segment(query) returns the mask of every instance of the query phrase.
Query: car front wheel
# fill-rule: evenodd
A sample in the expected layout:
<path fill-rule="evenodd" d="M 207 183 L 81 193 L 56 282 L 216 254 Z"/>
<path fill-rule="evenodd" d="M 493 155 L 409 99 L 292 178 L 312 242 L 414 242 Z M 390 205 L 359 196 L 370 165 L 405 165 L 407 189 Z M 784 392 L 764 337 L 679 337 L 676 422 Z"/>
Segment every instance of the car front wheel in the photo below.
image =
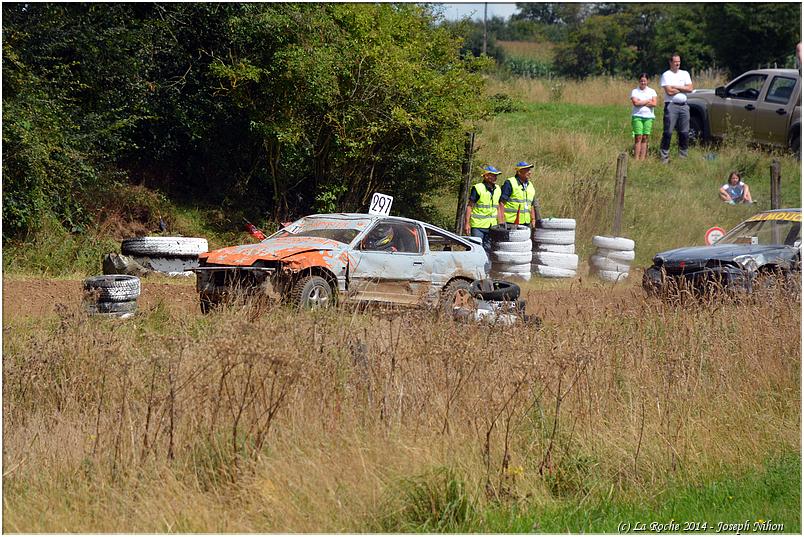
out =
<path fill-rule="evenodd" d="M 302 309 L 313 309 L 326 308 L 332 306 L 335 301 L 334 291 L 328 282 L 323 278 L 319 276 L 310 275 L 301 278 L 293 285 L 289 297 L 289 302 L 297 306 Z"/>

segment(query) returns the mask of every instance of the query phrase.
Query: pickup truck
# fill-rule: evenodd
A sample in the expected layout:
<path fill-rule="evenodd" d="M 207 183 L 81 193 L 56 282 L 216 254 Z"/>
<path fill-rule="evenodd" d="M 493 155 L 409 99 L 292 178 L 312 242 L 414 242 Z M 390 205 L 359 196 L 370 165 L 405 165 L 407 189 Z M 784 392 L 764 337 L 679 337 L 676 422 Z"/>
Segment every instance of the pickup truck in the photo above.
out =
<path fill-rule="evenodd" d="M 721 139 L 732 127 L 737 127 L 748 136 L 750 141 L 762 145 L 789 148 L 800 158 L 801 144 L 801 75 L 795 69 L 759 69 L 746 72 L 729 83 L 714 90 L 696 90 L 689 94 L 687 101 L 690 107 L 690 143 L 703 142 L 712 139 Z"/>

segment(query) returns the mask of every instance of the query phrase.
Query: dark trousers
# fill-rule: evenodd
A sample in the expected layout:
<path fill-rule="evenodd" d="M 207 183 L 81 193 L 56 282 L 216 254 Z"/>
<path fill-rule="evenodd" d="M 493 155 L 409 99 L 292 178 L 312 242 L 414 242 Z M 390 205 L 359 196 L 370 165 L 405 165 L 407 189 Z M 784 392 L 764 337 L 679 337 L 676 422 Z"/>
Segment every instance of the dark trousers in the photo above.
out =
<path fill-rule="evenodd" d="M 678 130 L 678 136 L 679 156 L 686 157 L 687 155 L 689 139 L 689 122 L 690 118 L 689 107 L 686 103 L 682 105 L 671 103 L 666 103 L 664 108 L 663 125 L 663 133 L 661 141 L 660 150 L 661 159 L 665 161 L 669 159 L 669 152 L 673 130 Z"/>
<path fill-rule="evenodd" d="M 489 231 L 490 228 L 478 228 L 472 227 L 470 231 L 471 231 L 471 236 L 474 237 L 482 238 L 482 245 L 484 249 L 489 253 L 491 249 L 491 237 Z"/>

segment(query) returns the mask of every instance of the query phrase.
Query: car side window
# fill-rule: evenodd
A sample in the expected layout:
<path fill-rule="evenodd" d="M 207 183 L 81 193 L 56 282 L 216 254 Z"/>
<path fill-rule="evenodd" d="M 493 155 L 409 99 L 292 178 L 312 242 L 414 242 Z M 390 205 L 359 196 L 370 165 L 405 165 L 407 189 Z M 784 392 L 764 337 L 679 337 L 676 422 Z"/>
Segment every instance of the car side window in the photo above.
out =
<path fill-rule="evenodd" d="M 375 225 L 360 242 L 359 249 L 366 251 L 381 251 L 391 253 L 422 253 L 422 239 L 419 226 L 411 223 L 388 220 L 382 220 Z"/>
<path fill-rule="evenodd" d="M 796 84 L 796 79 L 782 76 L 776 76 L 772 81 L 765 99 L 766 102 L 781 104 L 788 104 Z"/>
<path fill-rule="evenodd" d="M 468 251 L 472 249 L 470 247 L 450 237 L 431 228 L 425 227 L 427 237 L 428 245 L 431 252 L 445 252 Z"/>
<path fill-rule="evenodd" d="M 767 77 L 767 75 L 756 74 L 743 77 L 727 88 L 727 97 L 744 100 L 757 100 Z"/>

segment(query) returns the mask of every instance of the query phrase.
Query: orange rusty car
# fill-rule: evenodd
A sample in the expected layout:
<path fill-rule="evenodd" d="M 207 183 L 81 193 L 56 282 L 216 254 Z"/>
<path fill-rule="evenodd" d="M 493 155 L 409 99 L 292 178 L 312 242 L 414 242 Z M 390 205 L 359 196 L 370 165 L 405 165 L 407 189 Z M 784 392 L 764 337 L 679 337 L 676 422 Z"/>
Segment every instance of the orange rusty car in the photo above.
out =
<path fill-rule="evenodd" d="M 458 236 L 443 229 L 420 221 L 399 217 L 349 213 L 311 215 L 297 220 L 259 243 L 229 247 L 199 254 L 199 267 L 195 269 L 201 309 L 205 313 L 228 297 L 236 295 L 261 296 L 285 301 L 303 308 L 327 307 L 339 301 L 421 305 L 436 305 L 450 302 L 459 289 L 467 289 L 471 281 L 488 277 L 490 262 L 478 239 Z"/>

